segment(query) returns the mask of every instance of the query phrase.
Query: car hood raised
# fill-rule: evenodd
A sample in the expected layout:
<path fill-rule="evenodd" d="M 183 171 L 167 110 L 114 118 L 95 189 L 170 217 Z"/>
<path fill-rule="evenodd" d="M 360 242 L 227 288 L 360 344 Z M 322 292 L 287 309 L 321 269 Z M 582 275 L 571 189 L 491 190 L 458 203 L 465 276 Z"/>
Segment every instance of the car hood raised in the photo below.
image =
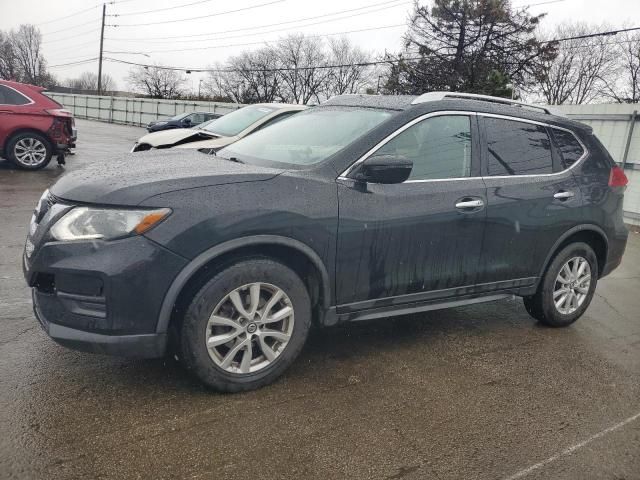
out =
<path fill-rule="evenodd" d="M 129 154 L 95 163 L 64 175 L 50 190 L 53 195 L 64 200 L 100 204 L 136 205 L 152 196 L 177 190 L 188 189 L 214 185 L 268 180 L 283 172 L 284 170 L 237 163 L 201 153 L 197 150 L 152 151 Z"/>
<path fill-rule="evenodd" d="M 177 144 L 191 141 L 215 138 L 205 134 L 200 133 L 200 130 L 191 128 L 178 128 L 149 133 L 141 137 L 137 142 L 139 144 L 148 144 L 155 148 L 162 147 L 170 147 Z"/>

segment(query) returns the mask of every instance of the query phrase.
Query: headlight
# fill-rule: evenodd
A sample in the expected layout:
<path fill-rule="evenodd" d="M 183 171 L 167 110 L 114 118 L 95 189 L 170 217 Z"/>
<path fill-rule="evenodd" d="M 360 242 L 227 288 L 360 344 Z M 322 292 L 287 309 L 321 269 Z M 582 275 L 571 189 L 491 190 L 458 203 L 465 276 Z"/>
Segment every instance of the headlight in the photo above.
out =
<path fill-rule="evenodd" d="M 75 207 L 54 224 L 50 232 L 54 239 L 62 241 L 100 239 L 109 240 L 145 233 L 163 220 L 172 212 L 167 208 L 151 210 L 129 210 L 103 209 L 84 207 Z"/>

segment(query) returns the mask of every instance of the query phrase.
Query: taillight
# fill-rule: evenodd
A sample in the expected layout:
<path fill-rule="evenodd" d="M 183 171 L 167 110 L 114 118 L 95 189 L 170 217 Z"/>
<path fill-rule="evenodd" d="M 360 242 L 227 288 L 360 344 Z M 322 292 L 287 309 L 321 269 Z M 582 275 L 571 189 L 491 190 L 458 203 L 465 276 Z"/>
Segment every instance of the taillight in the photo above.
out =
<path fill-rule="evenodd" d="M 61 117 L 70 117 L 72 116 L 71 112 L 65 109 L 46 109 L 45 112 L 51 115 Z"/>
<path fill-rule="evenodd" d="M 614 166 L 611 170 L 608 185 L 611 187 L 625 187 L 628 183 L 628 179 L 623 170 L 619 166 Z"/>

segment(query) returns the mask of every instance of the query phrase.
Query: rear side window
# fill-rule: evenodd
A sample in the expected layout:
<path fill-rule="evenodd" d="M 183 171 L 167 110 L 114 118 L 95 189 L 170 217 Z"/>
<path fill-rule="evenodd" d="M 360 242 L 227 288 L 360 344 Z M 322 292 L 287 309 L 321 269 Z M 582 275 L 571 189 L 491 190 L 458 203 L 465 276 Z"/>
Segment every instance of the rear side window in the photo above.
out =
<path fill-rule="evenodd" d="M 26 97 L 12 89 L 7 87 L 3 85 L 0 85 L 0 104 L 11 105 L 22 105 L 29 104 L 30 100 Z"/>
<path fill-rule="evenodd" d="M 493 176 L 547 174 L 553 173 L 553 165 L 551 143 L 545 127 L 528 123 L 488 117 L 484 119 L 486 131 L 488 155 L 488 175 Z"/>
<path fill-rule="evenodd" d="M 471 135 L 470 120 L 468 116 L 460 115 L 444 115 L 426 119 L 408 128 L 392 139 L 377 151 L 375 155 L 385 155 L 403 156 L 412 160 L 413 167 L 408 180 L 421 180 L 468 177 L 470 173 L 471 163 Z"/>
<path fill-rule="evenodd" d="M 572 133 L 554 128 L 552 132 L 557 147 L 561 154 L 564 168 L 568 168 L 581 158 L 584 153 L 584 149 Z"/>

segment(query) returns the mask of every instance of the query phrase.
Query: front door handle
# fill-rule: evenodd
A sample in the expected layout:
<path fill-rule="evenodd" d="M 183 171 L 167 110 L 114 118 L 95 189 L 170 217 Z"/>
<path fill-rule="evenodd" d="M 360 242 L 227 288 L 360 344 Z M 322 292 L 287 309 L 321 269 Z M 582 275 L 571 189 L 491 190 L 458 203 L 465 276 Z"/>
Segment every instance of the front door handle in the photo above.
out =
<path fill-rule="evenodd" d="M 457 202 L 455 205 L 456 208 L 461 209 L 478 208 L 484 206 L 484 202 L 481 200 L 478 199 L 474 200 L 465 200 Z"/>
<path fill-rule="evenodd" d="M 559 199 L 564 200 L 571 198 L 574 196 L 574 193 L 570 191 L 560 191 L 556 193 L 555 192 L 554 197 L 555 199 Z"/>

